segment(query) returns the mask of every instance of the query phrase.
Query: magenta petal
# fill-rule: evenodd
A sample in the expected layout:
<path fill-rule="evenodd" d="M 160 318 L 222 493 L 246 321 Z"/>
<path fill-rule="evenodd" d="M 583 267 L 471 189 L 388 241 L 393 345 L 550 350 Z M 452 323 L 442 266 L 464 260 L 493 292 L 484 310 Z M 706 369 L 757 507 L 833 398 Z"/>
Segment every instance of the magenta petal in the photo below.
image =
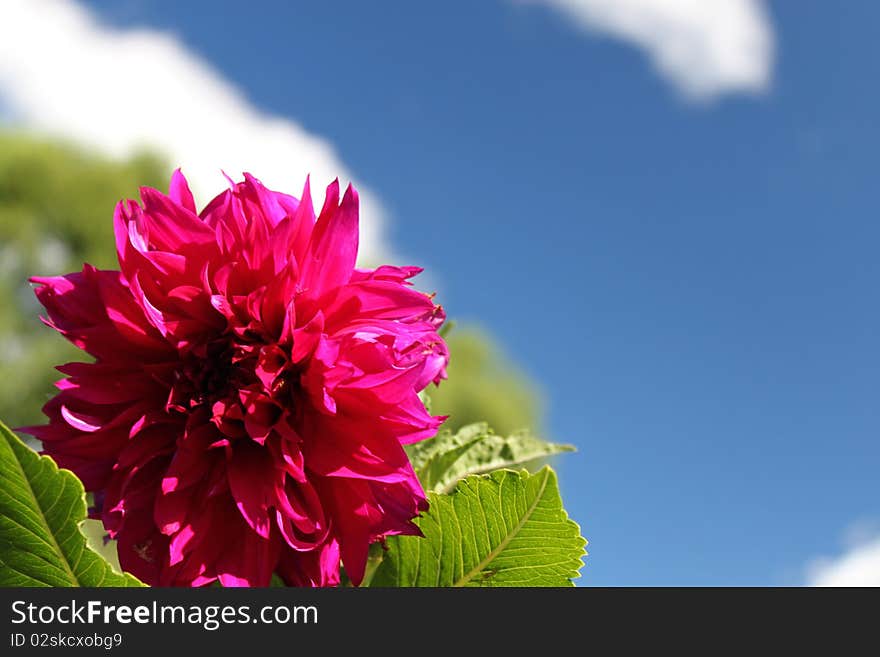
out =
<path fill-rule="evenodd" d="M 312 298 L 316 298 L 325 292 L 347 283 L 353 272 L 358 250 L 358 196 L 353 187 L 349 186 L 339 207 L 335 207 L 335 200 L 338 189 L 338 182 L 328 187 L 326 202 L 311 237 L 309 253 L 302 267 L 302 286 Z"/>
<path fill-rule="evenodd" d="M 293 219 L 289 243 L 290 249 L 298 263 L 303 263 L 306 258 L 308 246 L 313 232 L 316 221 L 310 190 L 310 181 L 307 176 L 300 202 Z"/>
<path fill-rule="evenodd" d="M 278 563 L 281 548 L 279 539 L 275 536 L 265 538 L 257 535 L 252 532 L 243 532 L 239 541 L 228 546 L 218 562 L 218 576 L 223 586 L 238 587 L 254 586 L 265 587 L 269 585 L 273 573 Z"/>
<path fill-rule="evenodd" d="M 278 565 L 278 573 L 288 586 L 330 587 L 339 585 L 340 579 L 340 552 L 338 542 L 334 540 L 326 543 L 314 550 L 294 553 L 288 552 L 282 555 Z"/>
<path fill-rule="evenodd" d="M 179 204 L 155 189 L 145 187 L 140 189 L 144 207 L 143 220 L 143 230 L 141 234 L 146 236 L 147 243 L 158 250 L 174 252 L 184 245 L 214 243 L 214 232 L 201 221 L 194 211 Z"/>
<path fill-rule="evenodd" d="M 291 361 L 295 363 L 299 363 L 312 354 L 317 347 L 324 331 L 324 318 L 323 313 L 318 312 L 306 325 L 298 329 L 293 330 L 292 335 L 293 347 L 291 351 Z"/>
<path fill-rule="evenodd" d="M 172 175 L 169 191 L 169 197 L 175 202 L 193 214 L 197 212 L 193 196 L 186 179 L 178 167 Z"/>
<path fill-rule="evenodd" d="M 228 476 L 230 488 L 236 506 L 250 527 L 261 537 L 268 538 L 271 524 L 268 512 L 268 508 L 272 500 L 272 492 L 271 488 L 275 470 L 268 454 L 257 446 L 244 444 L 233 449 L 233 457 L 228 461 Z"/>

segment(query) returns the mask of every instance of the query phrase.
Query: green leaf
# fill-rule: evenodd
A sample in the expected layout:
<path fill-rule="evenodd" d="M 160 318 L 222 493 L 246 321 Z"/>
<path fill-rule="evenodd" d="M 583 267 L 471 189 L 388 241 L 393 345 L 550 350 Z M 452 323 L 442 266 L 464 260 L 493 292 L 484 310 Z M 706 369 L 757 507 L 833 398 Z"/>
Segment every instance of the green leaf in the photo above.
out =
<path fill-rule="evenodd" d="M 453 489 L 458 481 L 472 474 L 483 474 L 497 469 L 521 466 L 559 453 L 575 451 L 574 446 L 548 442 L 523 431 L 509 436 L 500 436 L 493 433 L 485 423 L 476 423 L 464 427 L 455 434 L 442 433 L 432 438 L 407 447 L 408 454 L 419 479 L 425 489 L 445 493 Z"/>
<path fill-rule="evenodd" d="M 51 587 L 96 586 L 130 587 L 144 585 L 132 576 L 115 573 L 110 565 L 88 547 L 79 526 L 86 516 L 86 506 L 83 485 L 70 471 L 59 469 L 51 458 L 39 455 L 28 447 L 4 425 L 0 423 L 0 532 L 0 586 L 7 587 L 47 586 Z"/>
<path fill-rule="evenodd" d="M 523 586 L 572 586 L 571 579 L 578 577 L 586 543 L 577 524 L 569 519 L 562 505 L 555 473 L 547 466 L 535 474 L 503 470 L 464 479 L 450 496 L 430 493 L 430 510 L 416 521 L 425 537 L 396 536 L 387 538 L 387 552 L 373 578 L 371 586 L 400 587 Z"/>

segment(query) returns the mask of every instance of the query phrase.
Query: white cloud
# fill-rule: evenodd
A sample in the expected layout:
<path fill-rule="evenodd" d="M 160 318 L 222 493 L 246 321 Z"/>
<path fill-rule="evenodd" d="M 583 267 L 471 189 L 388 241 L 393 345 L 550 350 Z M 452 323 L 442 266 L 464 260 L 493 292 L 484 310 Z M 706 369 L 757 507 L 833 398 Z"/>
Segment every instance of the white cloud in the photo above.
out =
<path fill-rule="evenodd" d="M 647 52 L 657 70 L 671 81 L 689 98 L 705 99 L 733 92 L 763 93 L 770 84 L 774 45 L 773 30 L 761 0 L 519 0 L 526 3 L 546 5 L 563 13 L 582 29 L 592 33 L 604 33 L 631 43 Z"/>
<path fill-rule="evenodd" d="M 833 558 L 821 558 L 815 560 L 807 566 L 807 582 L 809 586 L 829 587 L 880 586 L 880 534 L 874 533 L 870 537 L 864 530 L 849 531 L 848 548 L 840 555 Z"/>
<path fill-rule="evenodd" d="M 188 49 L 174 36 L 149 29 L 118 29 L 105 25 L 74 0 L 3 0 L 0 24 L 0 108 L 18 125 L 74 140 L 120 158 L 146 145 L 161 152 L 188 175 L 198 204 L 204 204 L 227 185 L 219 169 L 238 179 L 242 171 L 250 171 L 270 187 L 298 195 L 306 174 L 310 172 L 317 206 L 323 198 L 323 186 L 337 176 L 344 182 L 352 177 L 329 142 L 311 134 L 292 120 L 259 111 L 216 70 Z M 374 261 L 387 253 L 381 234 L 384 212 L 376 196 L 359 184 L 362 206 L 361 259 Z"/>

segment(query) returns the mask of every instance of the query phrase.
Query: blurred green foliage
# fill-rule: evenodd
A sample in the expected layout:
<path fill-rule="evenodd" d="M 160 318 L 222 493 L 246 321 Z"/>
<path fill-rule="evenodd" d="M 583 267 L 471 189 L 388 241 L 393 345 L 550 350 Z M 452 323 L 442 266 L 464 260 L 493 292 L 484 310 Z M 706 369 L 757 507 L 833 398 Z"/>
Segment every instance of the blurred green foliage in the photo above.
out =
<path fill-rule="evenodd" d="M 104 268 L 114 268 L 115 250 L 112 232 L 112 218 L 115 205 L 121 198 L 135 196 L 141 185 L 160 186 L 167 184 L 169 171 L 159 158 L 146 154 L 122 161 L 100 157 L 76 147 L 30 136 L 0 130 L 0 309 L 0 415 L 10 427 L 41 422 L 40 409 L 53 392 L 52 382 L 61 377 L 53 366 L 81 358 L 81 353 L 38 320 L 40 310 L 27 279 L 34 275 L 54 275 L 79 270 L 85 262 Z"/>
<path fill-rule="evenodd" d="M 116 202 L 123 198 L 136 198 L 140 185 L 166 189 L 170 170 L 159 158 L 148 154 L 121 161 L 101 157 L 80 148 L 40 138 L 0 131 L 0 334 L 0 417 L 11 427 L 42 422 L 41 408 L 54 392 L 53 382 L 61 377 L 53 366 L 82 359 L 84 355 L 39 321 L 40 308 L 27 281 L 30 276 L 63 274 L 81 269 L 84 261 L 104 269 L 117 267 L 111 220 Z M 448 380 L 430 391 L 433 413 L 450 415 L 445 427 L 455 430 L 473 422 L 486 421 L 501 435 L 527 428 L 540 431 L 540 404 L 533 385 L 500 353 L 486 333 L 467 327 L 454 329 L 447 337 L 452 354 Z"/>
<path fill-rule="evenodd" d="M 450 349 L 450 363 L 448 369 L 448 380 L 441 383 L 439 387 L 430 386 L 428 391 L 431 401 L 431 411 L 435 414 L 450 415 L 444 426 L 454 432 L 466 425 L 486 421 L 499 435 L 507 435 L 527 428 L 541 432 L 540 421 L 541 410 L 540 399 L 534 386 L 495 345 L 494 341 L 483 331 L 476 328 L 457 325 L 445 336 Z"/>

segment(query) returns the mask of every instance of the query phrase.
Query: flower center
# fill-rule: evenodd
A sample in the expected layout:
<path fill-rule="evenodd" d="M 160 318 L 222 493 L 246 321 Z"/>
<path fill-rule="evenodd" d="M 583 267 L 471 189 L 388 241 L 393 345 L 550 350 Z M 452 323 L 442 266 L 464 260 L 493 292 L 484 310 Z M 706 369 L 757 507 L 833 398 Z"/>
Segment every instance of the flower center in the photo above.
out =
<path fill-rule="evenodd" d="M 236 362 L 236 349 L 228 340 L 220 339 L 204 345 L 199 345 L 181 359 L 181 365 L 175 373 L 175 378 L 167 406 L 168 410 L 176 410 L 184 413 L 203 404 L 211 404 L 216 401 L 233 395 L 237 389 L 253 381 L 253 375 L 242 362 Z"/>
<path fill-rule="evenodd" d="M 235 372 L 232 361 L 232 349 L 226 345 L 214 343 L 208 346 L 208 353 L 205 358 L 196 360 L 185 365 L 184 372 L 192 385 L 195 397 L 202 401 L 210 401 L 219 397 L 225 396 L 231 378 Z"/>

